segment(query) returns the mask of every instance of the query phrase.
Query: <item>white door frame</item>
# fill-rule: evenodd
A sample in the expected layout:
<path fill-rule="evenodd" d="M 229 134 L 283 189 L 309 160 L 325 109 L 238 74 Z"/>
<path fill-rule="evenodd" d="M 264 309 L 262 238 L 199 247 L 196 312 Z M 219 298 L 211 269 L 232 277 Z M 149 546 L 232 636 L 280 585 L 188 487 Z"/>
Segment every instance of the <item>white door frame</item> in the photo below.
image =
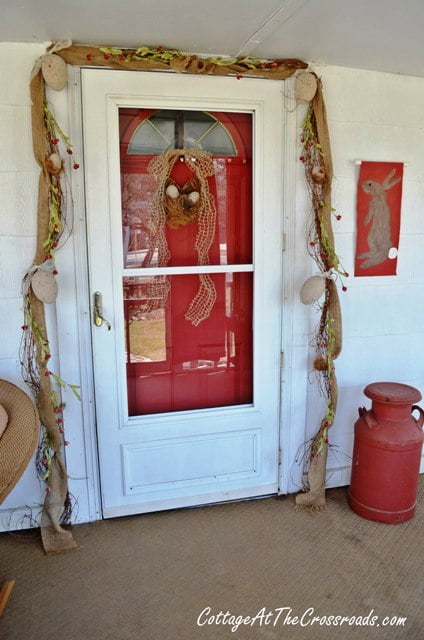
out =
<path fill-rule="evenodd" d="M 85 199 L 83 177 L 82 126 L 80 69 L 68 66 L 69 76 L 67 105 L 60 94 L 51 92 L 49 97 L 55 109 L 56 115 L 65 128 L 68 119 L 68 128 L 74 147 L 74 154 L 81 166 L 79 171 L 73 171 L 71 175 L 72 197 L 74 209 L 72 237 L 60 252 L 59 297 L 57 306 L 58 344 L 61 377 L 81 386 L 83 400 L 80 407 L 75 408 L 75 403 L 68 402 L 65 417 L 68 421 L 67 436 L 72 443 L 66 452 L 70 491 L 78 498 L 79 514 L 76 521 L 81 523 L 102 518 L 99 473 L 97 458 L 98 450 L 94 402 L 93 365 L 91 354 L 91 333 L 90 296 L 88 277 L 87 238 L 85 216 Z M 281 301 L 284 305 L 282 324 L 281 350 L 284 355 L 281 377 L 281 396 L 279 493 L 283 494 L 297 489 L 290 480 L 290 468 L 295 457 L 299 439 L 303 440 L 306 411 L 306 386 L 307 370 L 303 372 L 304 385 L 294 385 L 292 380 L 297 368 L 292 343 L 294 315 L 295 214 L 297 131 L 295 101 L 286 97 L 284 114 L 283 169 L 282 181 L 283 193 L 283 227 L 285 236 L 283 262 L 283 287 Z M 292 81 L 288 80 L 281 83 L 284 96 L 293 95 Z M 296 409 L 295 421 L 292 414 L 293 405 Z M 297 424 L 296 435 L 292 430 Z"/>

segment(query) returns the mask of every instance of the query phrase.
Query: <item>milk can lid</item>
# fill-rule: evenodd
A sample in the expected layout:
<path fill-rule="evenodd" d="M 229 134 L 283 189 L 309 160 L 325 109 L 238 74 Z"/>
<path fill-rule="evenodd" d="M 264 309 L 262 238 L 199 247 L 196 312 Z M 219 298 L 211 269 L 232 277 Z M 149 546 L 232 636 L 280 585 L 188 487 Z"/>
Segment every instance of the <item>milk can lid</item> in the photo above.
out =
<path fill-rule="evenodd" d="M 412 404 L 421 400 L 422 396 L 419 390 L 409 385 L 391 382 L 376 382 L 366 386 L 364 390 L 364 394 L 373 400 L 390 403 L 401 404 Z"/>

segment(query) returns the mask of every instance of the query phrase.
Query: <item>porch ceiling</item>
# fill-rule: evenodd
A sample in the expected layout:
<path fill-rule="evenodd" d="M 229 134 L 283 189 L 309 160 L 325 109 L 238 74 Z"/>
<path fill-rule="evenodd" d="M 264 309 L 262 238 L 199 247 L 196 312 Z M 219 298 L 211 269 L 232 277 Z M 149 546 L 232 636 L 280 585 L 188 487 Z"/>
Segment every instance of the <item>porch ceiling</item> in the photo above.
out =
<path fill-rule="evenodd" d="M 424 66 L 422 62 L 422 27 L 424 23 L 424 3 L 420 0 L 354 0 L 222 0 L 110 0 L 71 0 L 59 3 L 55 0 L 1 0 L 0 42 L 41 42 L 70 38 L 76 43 L 93 44 L 113 44 L 118 46 L 131 47 L 143 44 L 159 44 L 195 53 L 236 55 L 244 53 L 262 57 L 295 57 L 314 62 L 417 76 L 424 76 Z"/>

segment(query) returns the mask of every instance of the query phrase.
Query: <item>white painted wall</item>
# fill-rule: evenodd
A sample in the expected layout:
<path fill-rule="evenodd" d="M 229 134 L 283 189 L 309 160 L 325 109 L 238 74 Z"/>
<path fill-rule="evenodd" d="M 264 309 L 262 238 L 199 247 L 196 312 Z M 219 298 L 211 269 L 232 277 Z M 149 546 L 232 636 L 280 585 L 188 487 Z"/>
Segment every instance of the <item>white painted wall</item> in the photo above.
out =
<path fill-rule="evenodd" d="M 334 162 L 333 204 L 344 218 L 334 222 L 337 250 L 347 271 L 353 275 L 357 168 L 354 159 L 404 161 L 410 165 L 405 169 L 398 277 L 347 279 L 348 292 L 341 294 L 344 329 L 344 348 L 336 364 L 340 391 L 338 412 L 330 438 L 340 451 L 331 453 L 329 486 L 347 483 L 354 427 L 358 405 L 368 404 L 362 393 L 363 387 L 370 382 L 384 379 L 409 383 L 424 392 L 424 183 L 424 132 L 421 113 L 424 102 L 424 79 L 333 67 L 317 69 L 323 79 Z M 0 310 L 2 321 L 0 336 L 0 376 L 23 388 L 18 355 L 22 323 L 21 278 L 32 261 L 35 247 L 38 169 L 32 156 L 29 84 L 31 68 L 43 49 L 40 45 L 0 44 L 0 70 L 2 89 L 0 96 Z M 71 492 L 78 498 L 77 522 L 98 518 L 99 507 L 94 489 L 96 472 L 95 452 L 86 450 L 92 439 L 93 411 L 89 361 L 89 342 L 78 336 L 77 323 L 86 326 L 89 321 L 87 292 L 76 292 L 75 273 L 84 274 L 84 244 L 71 239 L 58 254 L 59 283 L 60 291 L 57 307 L 49 309 L 49 321 L 53 346 L 62 355 L 52 363 L 68 382 L 82 385 L 84 396 L 82 405 L 67 396 L 65 418 L 66 437 L 72 443 L 66 450 Z M 286 271 L 286 299 L 290 320 L 285 327 L 284 343 L 290 346 L 285 363 L 283 391 L 283 416 L 291 425 L 290 442 L 283 445 L 288 449 L 287 489 L 294 492 L 300 483 L 300 468 L 294 461 L 296 450 L 318 428 L 325 402 L 319 397 L 311 370 L 314 353 L 308 346 L 319 315 L 298 302 L 298 292 L 302 283 L 315 270 L 306 252 L 306 228 L 310 208 L 304 183 L 302 164 L 296 163 L 296 203 L 286 202 L 289 255 L 294 257 L 294 272 Z M 34 463 L 30 464 L 22 479 L 0 508 L 0 529 L 28 525 L 29 506 L 35 513 L 43 500 L 43 489 L 36 477 Z M 67 129 L 67 91 L 53 96 L 57 116 Z M 80 211 L 74 221 L 75 238 L 83 237 L 83 219 Z M 299 127 L 305 111 L 304 105 L 299 105 L 296 112 Z M 82 186 L 76 180 L 74 198 L 80 199 Z M 293 150 L 293 162 L 301 150 Z"/>
<path fill-rule="evenodd" d="M 30 394 L 22 379 L 19 352 L 23 320 L 23 308 L 21 294 L 22 277 L 33 261 L 36 243 L 36 217 L 39 168 L 32 155 L 31 108 L 29 85 L 31 71 L 37 58 L 45 52 L 42 45 L 0 43 L 2 88 L 0 95 L 0 312 L 2 320 L 0 335 L 0 377 L 14 383 Z M 81 385 L 84 392 L 83 400 L 80 404 L 70 392 L 63 394 L 63 400 L 66 406 L 64 421 L 66 436 L 71 445 L 65 450 L 69 477 L 69 488 L 75 499 L 75 522 L 82 522 L 98 518 L 99 514 L 98 496 L 93 489 L 96 479 L 96 452 L 84 445 L 91 434 L 89 426 L 94 424 L 92 390 L 90 386 L 90 347 L 79 334 L 77 325 L 84 326 L 89 314 L 87 304 L 80 314 L 81 305 L 75 287 L 75 275 L 78 269 L 84 269 L 83 241 L 76 250 L 72 236 L 61 249 L 57 260 L 59 292 L 57 305 L 45 305 L 52 356 L 51 369 L 68 382 Z M 44 499 L 44 485 L 38 480 L 33 459 L 18 484 L 0 507 L 0 530 L 30 526 L 33 517 L 37 517 Z M 55 114 L 64 131 L 69 131 L 67 90 L 60 92 L 50 92 Z M 68 192 L 69 222 L 80 238 L 84 235 L 81 216 L 72 216 L 72 201 L 79 196 L 79 181 L 76 180 L 72 199 Z M 61 352 L 60 362 L 57 354 Z"/>
<path fill-rule="evenodd" d="M 424 395 L 424 130 L 422 124 L 422 106 L 424 102 L 424 79 L 336 67 L 317 68 L 323 82 L 334 165 L 333 205 L 342 216 L 341 221 L 333 220 L 337 253 L 350 276 L 344 281 L 349 291 L 340 293 L 343 321 L 343 350 L 335 365 L 339 386 L 339 401 L 336 419 L 330 434 L 330 442 L 334 446 L 329 457 L 328 485 L 348 484 L 350 475 L 350 460 L 353 444 L 353 425 L 358 416 L 357 407 L 363 405 L 370 406 L 370 402 L 362 393 L 365 384 L 377 381 L 396 381 L 416 386 Z M 354 267 L 356 204 L 356 190 L 359 168 L 354 162 L 358 160 L 407 162 L 404 173 L 401 228 L 398 263 L 398 275 L 394 277 L 353 277 Z M 306 435 L 312 436 L 323 413 L 323 403 L 311 374 L 307 398 Z M 311 311 L 308 337 L 301 323 L 295 346 L 300 348 L 299 375 L 307 357 L 308 370 L 312 370 L 313 350 L 306 357 L 305 350 L 318 320 L 318 315 Z M 302 183 L 302 166 L 298 166 L 297 226 L 299 242 L 303 243 L 302 235 L 305 230 L 305 193 Z M 304 268 L 296 265 L 298 289 L 304 280 Z M 298 107 L 298 120 L 300 125 L 305 110 Z M 341 471 L 330 470 L 340 467 Z"/>
<path fill-rule="evenodd" d="M 29 79 L 34 60 L 44 51 L 41 45 L 0 44 L 0 49 L 2 60 L 0 64 L 2 81 L 0 95 L 0 316 L 3 320 L 0 335 L 0 377 L 8 380 L 26 390 L 20 373 L 19 346 L 22 332 L 20 328 L 23 323 L 22 300 L 20 293 L 21 281 L 25 271 L 31 263 L 35 249 L 36 229 L 36 216 L 38 169 L 31 152 L 31 121 L 29 87 Z M 41 492 L 33 461 L 27 469 L 19 483 L 1 506 L 0 526 L 5 527 L 13 513 L 7 509 L 16 509 L 27 504 L 36 511 L 41 499 Z"/>

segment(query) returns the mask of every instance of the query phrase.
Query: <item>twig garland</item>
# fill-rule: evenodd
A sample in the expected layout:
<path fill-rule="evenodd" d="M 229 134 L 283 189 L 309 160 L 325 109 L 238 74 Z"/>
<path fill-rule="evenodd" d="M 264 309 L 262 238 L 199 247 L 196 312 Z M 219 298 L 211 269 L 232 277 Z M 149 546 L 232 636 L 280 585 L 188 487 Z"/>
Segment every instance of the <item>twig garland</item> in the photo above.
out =
<path fill-rule="evenodd" d="M 167 64 L 174 63 L 174 68 L 176 62 L 183 62 L 188 56 L 177 49 L 168 49 L 163 45 L 159 45 L 153 48 L 147 46 L 143 46 L 136 49 L 121 49 L 113 47 L 99 47 L 99 52 L 101 52 L 105 60 L 115 60 L 128 62 L 142 60 L 158 61 Z M 280 61 L 273 59 L 269 59 L 253 58 L 249 56 L 229 57 L 215 56 L 217 57 L 199 58 L 204 64 L 206 68 L 211 65 L 215 65 L 225 67 L 229 67 L 236 65 L 246 70 L 251 69 L 274 69 L 279 66 Z M 87 53 L 87 59 L 91 62 L 94 58 L 96 53 Z M 192 59 L 197 58 L 197 56 L 190 55 Z"/>
<path fill-rule="evenodd" d="M 128 49 L 105 46 L 99 47 L 80 45 L 71 45 L 55 53 L 68 63 L 79 66 L 84 66 L 88 64 L 96 66 L 105 66 L 117 69 L 144 70 L 164 70 L 197 74 L 232 75 L 241 78 L 246 75 L 281 80 L 291 76 L 297 69 L 304 69 L 308 66 L 304 61 L 293 59 L 269 59 L 253 58 L 249 56 L 229 57 L 202 57 L 190 53 L 186 53 L 160 45 L 155 47 L 141 46 L 136 49 Z"/>
<path fill-rule="evenodd" d="M 53 155 L 60 157 L 57 153 L 57 147 L 60 140 L 65 144 L 68 155 L 72 155 L 72 145 L 69 137 L 63 132 L 45 100 L 43 107 L 47 151 L 45 166 L 49 176 L 48 185 L 48 234 L 43 243 L 45 254 L 42 264 L 33 266 L 26 274 L 23 281 L 24 314 L 23 337 L 21 342 L 20 357 L 23 378 L 37 397 L 40 390 L 40 375 L 51 376 L 54 380 L 58 389 L 69 387 L 79 400 L 78 386 L 65 383 L 57 374 L 47 368 L 51 355 L 49 342 L 46 335 L 35 319 L 32 304 L 33 293 L 31 289 L 31 279 L 39 267 L 46 268 L 55 276 L 58 272 L 55 265 L 55 253 L 64 228 L 64 196 L 61 183 L 62 164 L 58 168 L 58 163 L 53 165 L 51 159 Z M 51 446 L 51 435 L 44 429 L 42 433 L 36 456 L 36 466 L 39 477 L 46 483 L 46 492 L 50 493 L 49 480 L 54 453 Z M 63 443 L 65 447 L 70 443 L 64 439 L 64 431 L 62 414 L 63 408 L 58 391 L 52 388 L 50 396 L 52 408 L 57 417 L 57 424 L 58 432 L 63 435 Z M 73 166 L 76 170 L 79 166 L 74 162 Z"/>
<path fill-rule="evenodd" d="M 23 334 L 20 353 L 23 376 L 37 397 L 37 407 L 44 430 L 37 457 L 37 471 L 46 484 L 46 495 L 41 520 L 41 530 L 44 547 L 47 553 L 57 553 L 73 549 L 77 546 L 70 533 L 59 525 L 70 516 L 70 499 L 67 483 L 66 467 L 61 452 L 62 445 L 70 444 L 64 439 L 63 410 L 60 393 L 66 386 L 79 398 L 78 387 L 66 383 L 47 366 L 51 357 L 43 301 L 36 296 L 32 285 L 35 275 L 41 270 L 50 272 L 52 276 L 56 275 L 55 256 L 64 227 L 64 193 L 62 187 L 64 172 L 63 161 L 58 152 L 58 144 L 62 142 L 69 157 L 73 155 L 71 142 L 57 122 L 46 101 L 45 82 L 53 89 L 59 90 L 66 85 L 66 66 L 58 64 L 57 57 L 74 66 L 103 66 L 111 68 L 144 71 L 161 70 L 196 74 L 231 75 L 239 79 L 246 76 L 283 80 L 293 75 L 296 71 L 308 67 L 304 61 L 293 59 L 261 59 L 248 56 L 204 58 L 160 45 L 156 47 L 142 46 L 135 49 L 74 45 L 68 40 L 51 45 L 45 55 L 36 61 L 31 77 L 32 125 L 34 157 L 41 169 L 38 194 L 38 230 L 36 254 L 34 264 L 28 271 L 23 280 L 24 310 Z M 72 161 L 73 170 L 79 168 L 78 162 Z M 320 236 L 325 237 L 325 229 Z"/>
<path fill-rule="evenodd" d="M 311 442 L 306 474 L 305 489 L 307 493 L 299 494 L 296 498 L 297 505 L 315 509 L 319 509 L 325 507 L 325 478 L 327 451 L 329 442 L 328 431 L 334 421 L 337 404 L 337 383 L 334 361 L 341 352 L 341 316 L 336 283 L 337 279 L 341 281 L 343 291 L 347 291 L 342 279 L 348 276 L 335 250 L 331 220 L 334 215 L 338 221 L 341 217 L 331 205 L 332 164 L 325 109 L 322 93 L 321 81 L 317 78 L 318 86 L 316 95 L 309 106 L 303 122 L 301 137 L 302 153 L 300 160 L 304 164 L 306 180 L 310 194 L 312 209 L 312 219 L 308 234 L 308 251 L 325 279 L 325 296 L 323 304 L 318 307 L 321 314 L 313 342 L 316 353 L 314 364 L 320 390 L 327 399 L 327 407 L 317 432 Z"/>
<path fill-rule="evenodd" d="M 36 457 L 36 466 L 39 477 L 45 484 L 45 500 L 41 520 L 41 533 L 46 553 L 54 553 L 60 550 L 71 550 L 77 546 L 70 533 L 60 526 L 70 520 L 72 508 L 67 483 L 66 468 L 61 449 L 70 443 L 64 438 L 63 405 L 60 391 L 68 387 L 79 400 L 78 386 L 67 384 L 49 366 L 52 355 L 48 336 L 44 304 L 53 302 L 57 294 L 56 273 L 56 252 L 65 227 L 65 201 L 62 179 L 64 175 L 64 164 L 59 152 L 59 142 L 63 143 L 69 156 L 73 154 L 70 138 L 62 130 L 47 103 L 42 73 L 40 68 L 31 80 L 33 135 L 34 155 L 40 167 L 38 211 L 38 230 L 36 254 L 33 264 L 24 276 L 22 289 L 24 310 L 24 321 L 20 352 L 20 358 L 23 377 L 35 394 L 41 423 L 43 428 Z M 46 289 L 40 288 L 40 283 L 46 283 Z M 73 168 L 78 169 L 78 165 L 74 160 Z"/>

